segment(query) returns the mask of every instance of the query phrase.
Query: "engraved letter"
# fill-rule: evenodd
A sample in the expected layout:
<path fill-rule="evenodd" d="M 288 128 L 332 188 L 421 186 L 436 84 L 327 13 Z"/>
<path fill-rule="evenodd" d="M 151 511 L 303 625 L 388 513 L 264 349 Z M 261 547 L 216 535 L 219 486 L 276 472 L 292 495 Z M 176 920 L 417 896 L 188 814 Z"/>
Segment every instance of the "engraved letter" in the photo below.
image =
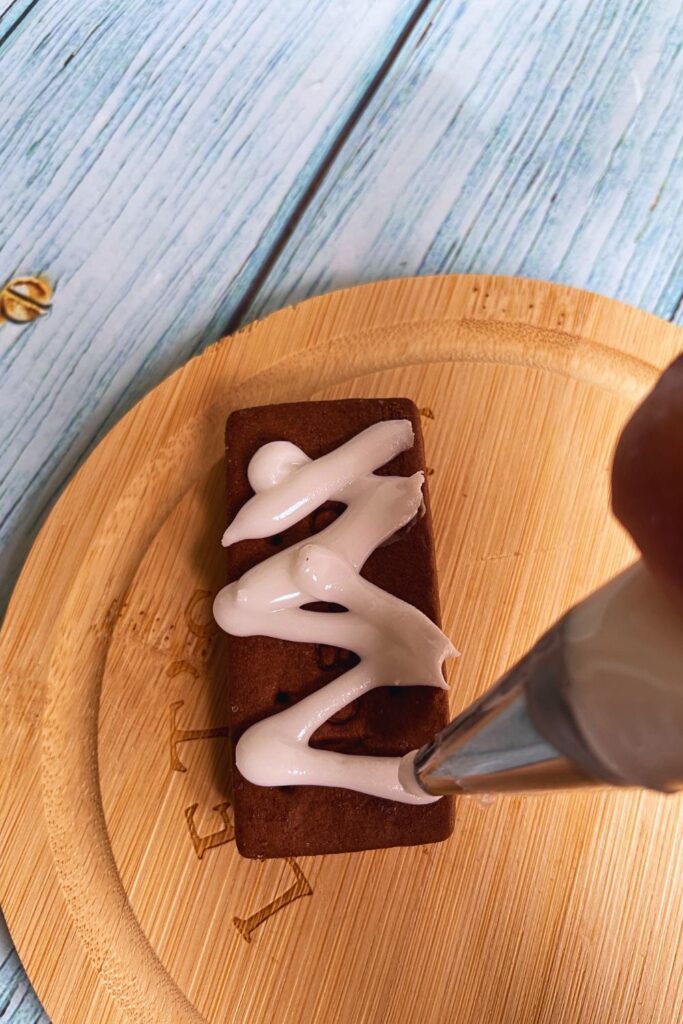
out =
<path fill-rule="evenodd" d="M 199 836 L 194 820 L 194 815 L 198 805 L 196 803 L 185 809 L 185 816 L 190 834 L 198 859 L 202 859 L 205 852 L 209 849 L 223 845 L 234 839 L 234 827 L 228 815 L 229 803 L 224 803 L 214 806 L 213 810 L 220 814 L 224 824 L 223 829 L 205 836 Z"/>
<path fill-rule="evenodd" d="M 300 897 L 312 895 L 313 891 L 308 881 L 294 858 L 290 857 L 285 859 L 294 872 L 295 883 L 281 895 L 256 912 L 246 919 L 234 917 L 233 922 L 240 933 L 247 942 L 251 942 L 251 933 L 270 917 Z"/>
<path fill-rule="evenodd" d="M 178 756 L 177 749 L 178 744 L 190 741 L 227 737 L 229 733 L 229 726 L 206 729 L 186 730 L 177 727 L 177 712 L 184 704 L 184 700 L 173 702 L 170 706 L 170 766 L 172 771 L 186 772 L 187 769 Z"/>
<path fill-rule="evenodd" d="M 201 638 L 208 638 L 219 632 L 219 628 L 211 616 L 207 622 L 199 622 L 195 617 L 195 611 L 199 605 L 207 601 L 211 602 L 214 596 L 211 591 L 201 590 L 196 590 L 190 599 L 185 609 L 184 615 L 187 626 L 194 635 Z"/>
<path fill-rule="evenodd" d="M 166 674 L 169 678 L 173 678 L 183 673 L 187 673 L 194 679 L 198 678 L 199 674 L 198 670 L 189 662 L 184 660 L 178 660 L 170 663 L 166 670 Z"/>

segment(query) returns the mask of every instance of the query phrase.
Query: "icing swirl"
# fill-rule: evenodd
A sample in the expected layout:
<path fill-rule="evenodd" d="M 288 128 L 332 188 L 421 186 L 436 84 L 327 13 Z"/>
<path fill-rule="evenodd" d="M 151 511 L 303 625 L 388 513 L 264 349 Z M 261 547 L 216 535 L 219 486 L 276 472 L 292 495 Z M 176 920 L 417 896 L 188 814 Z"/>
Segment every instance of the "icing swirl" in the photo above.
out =
<path fill-rule="evenodd" d="M 375 475 L 374 471 L 414 444 L 413 428 L 408 419 L 377 422 L 325 456 L 313 461 L 300 448 L 283 440 L 261 446 L 249 463 L 248 478 L 255 493 L 237 514 L 223 536 L 224 547 L 248 538 L 262 538 L 280 533 L 331 499 L 347 505 L 342 515 L 312 540 L 305 539 L 261 562 L 218 593 L 214 605 L 215 620 L 227 632 L 237 636 L 264 635 L 285 640 L 322 644 L 355 651 L 361 663 L 294 705 L 251 726 L 239 740 L 236 750 L 236 764 L 243 777 L 260 786 L 315 785 L 345 788 L 406 803 L 428 803 L 436 799 L 412 786 L 405 789 L 398 777 L 402 758 L 342 754 L 310 747 L 309 740 L 321 724 L 372 688 L 390 685 L 425 685 L 446 688 L 442 667 L 444 658 L 458 654 L 440 629 L 418 609 L 365 580 L 359 573 L 371 552 L 418 515 L 422 502 L 423 472 L 408 477 Z M 301 607 L 313 601 L 333 602 L 347 608 L 345 613 L 318 612 Z"/>

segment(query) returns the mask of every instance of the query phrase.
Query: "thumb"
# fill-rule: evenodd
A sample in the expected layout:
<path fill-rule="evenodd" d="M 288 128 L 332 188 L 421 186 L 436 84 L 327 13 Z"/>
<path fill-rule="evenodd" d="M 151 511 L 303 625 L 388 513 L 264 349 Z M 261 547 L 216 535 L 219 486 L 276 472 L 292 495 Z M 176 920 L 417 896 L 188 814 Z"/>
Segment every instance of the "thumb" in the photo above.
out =
<path fill-rule="evenodd" d="M 632 536 L 642 553 L 646 563 L 683 607 L 683 353 L 668 368 L 624 428 L 615 451 L 612 470 L 612 507 L 615 515 Z"/>

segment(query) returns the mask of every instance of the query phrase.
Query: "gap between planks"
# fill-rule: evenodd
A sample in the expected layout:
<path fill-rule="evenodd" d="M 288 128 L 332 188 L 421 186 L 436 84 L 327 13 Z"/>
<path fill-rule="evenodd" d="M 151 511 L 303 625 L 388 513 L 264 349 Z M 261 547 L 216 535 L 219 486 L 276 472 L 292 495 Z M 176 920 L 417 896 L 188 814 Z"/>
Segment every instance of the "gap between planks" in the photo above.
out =
<path fill-rule="evenodd" d="M 309 183 L 266 254 L 252 281 L 231 315 L 219 332 L 220 337 L 231 335 L 242 326 L 254 301 L 286 247 L 300 221 L 318 192 L 350 136 L 406 45 L 417 31 L 421 31 L 420 42 L 427 32 L 430 22 L 424 27 L 425 15 L 439 0 L 419 0 L 385 58 L 375 73 L 314 171 Z"/>

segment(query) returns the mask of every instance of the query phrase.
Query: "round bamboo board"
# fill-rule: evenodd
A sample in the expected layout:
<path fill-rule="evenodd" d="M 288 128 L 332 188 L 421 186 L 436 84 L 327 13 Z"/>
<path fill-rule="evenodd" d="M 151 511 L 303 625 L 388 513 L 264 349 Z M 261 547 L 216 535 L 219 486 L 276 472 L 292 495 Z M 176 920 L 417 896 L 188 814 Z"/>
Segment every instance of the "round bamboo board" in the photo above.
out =
<path fill-rule="evenodd" d="M 31 979 L 54 1022 L 181 1024 L 192 1022 L 500 1022 L 663 1021 L 682 1017 L 681 800 L 649 794 L 605 791 L 459 802 L 455 835 L 442 846 L 264 863 L 241 860 L 234 847 L 227 781 L 226 699 L 221 639 L 210 619 L 211 596 L 222 583 L 222 424 L 232 408 L 284 400 L 407 394 L 421 406 L 428 457 L 445 628 L 464 654 L 449 670 L 454 713 L 487 687 L 564 608 L 627 563 L 633 550 L 608 512 L 610 451 L 630 410 L 683 343 L 681 331 L 646 314 L 591 294 L 528 280 L 469 276 L 397 280 L 339 292 L 282 311 L 205 351 L 151 393 L 105 438 L 67 488 L 39 536 L 15 592 L 0 641 L 3 688 L 0 894 L 9 925 Z"/>

